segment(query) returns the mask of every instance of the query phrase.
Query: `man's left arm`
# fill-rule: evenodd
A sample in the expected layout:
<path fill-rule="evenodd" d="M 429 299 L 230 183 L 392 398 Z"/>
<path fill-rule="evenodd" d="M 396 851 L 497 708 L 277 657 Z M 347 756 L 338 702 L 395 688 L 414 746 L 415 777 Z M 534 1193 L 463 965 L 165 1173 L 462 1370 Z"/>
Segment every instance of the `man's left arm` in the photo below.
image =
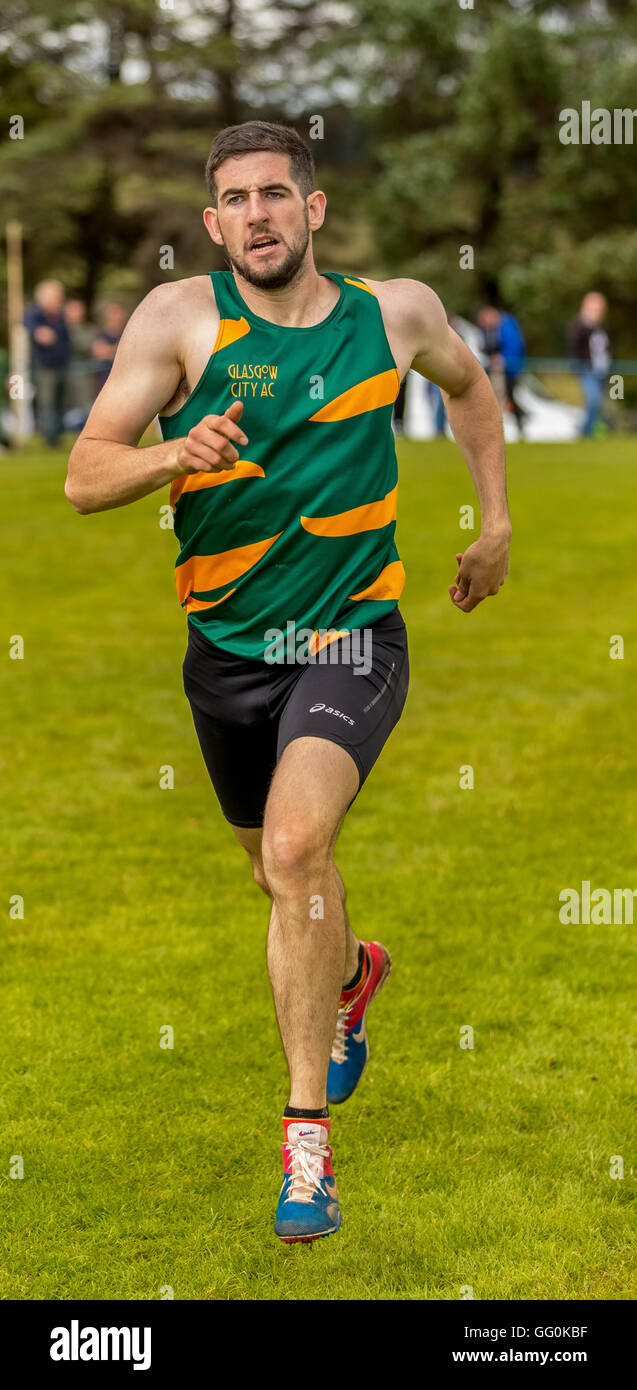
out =
<path fill-rule="evenodd" d="M 459 567 L 455 582 L 449 585 L 449 593 L 456 607 L 468 613 L 486 597 L 497 594 L 508 573 L 508 556 L 512 530 L 506 494 L 504 435 L 499 405 L 488 378 L 472 352 L 449 324 L 442 303 L 432 289 L 416 281 L 401 281 L 401 286 L 410 287 L 403 300 L 403 325 L 400 336 L 409 335 L 412 368 L 440 386 L 452 431 L 467 463 L 478 497 L 482 521 L 480 537 L 457 557 Z M 393 312 L 400 307 L 401 292 Z"/>

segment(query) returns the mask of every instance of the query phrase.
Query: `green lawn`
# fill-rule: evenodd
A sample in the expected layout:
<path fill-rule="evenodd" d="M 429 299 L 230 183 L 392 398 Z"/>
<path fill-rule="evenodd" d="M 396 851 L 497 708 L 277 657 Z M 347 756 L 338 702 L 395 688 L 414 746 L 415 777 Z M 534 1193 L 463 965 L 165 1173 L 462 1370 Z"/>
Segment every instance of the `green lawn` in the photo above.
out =
<path fill-rule="evenodd" d="M 10 711 L 5 742 L 0 1110 L 0 1288 L 3 1299 L 159 1299 L 168 1284 L 177 1299 L 458 1299 L 469 1284 L 477 1299 L 630 1299 L 637 1293 L 630 1240 L 637 1176 L 632 1042 L 636 925 L 561 925 L 558 894 L 565 887 L 637 888 L 636 657 L 637 447 L 622 439 L 600 443 L 509 448 L 509 490 L 515 529 L 509 581 L 469 617 L 452 609 L 446 590 L 470 534 L 458 529 L 458 508 L 475 499 L 468 473 L 455 446 L 402 444 L 398 542 L 408 575 L 401 605 L 410 634 L 411 684 L 405 712 L 345 823 L 336 851 L 355 931 L 385 941 L 395 958 L 391 983 L 370 1014 L 371 1059 L 359 1092 L 333 1115 L 332 1141 L 344 1223 L 339 1235 L 311 1246 L 282 1247 L 273 1234 L 286 1077 L 265 968 L 266 903 L 217 804 L 200 755 L 180 677 L 186 635 L 172 575 L 176 541 L 158 522 L 164 492 L 122 510 L 79 518 L 63 498 L 63 455 L 4 456 L 4 637 L 24 636 L 24 661 L 5 660 L 3 706 Z M 475 789 L 459 790 L 459 767 L 474 767 Z M 160 790 L 159 768 L 174 766 L 175 790 Z M 174 1027 L 174 1050 L 159 1048 L 161 1026 Z M 624 637 L 625 660 L 609 659 L 614 634 Z M 465 1024 L 476 1030 L 473 1051 L 458 1046 Z M 9 917 L 8 901 L 23 895 L 24 919 Z M 624 1180 L 610 1177 L 611 1156 L 623 1156 Z M 15 1155 L 23 1158 L 24 1179 L 8 1176 Z"/>

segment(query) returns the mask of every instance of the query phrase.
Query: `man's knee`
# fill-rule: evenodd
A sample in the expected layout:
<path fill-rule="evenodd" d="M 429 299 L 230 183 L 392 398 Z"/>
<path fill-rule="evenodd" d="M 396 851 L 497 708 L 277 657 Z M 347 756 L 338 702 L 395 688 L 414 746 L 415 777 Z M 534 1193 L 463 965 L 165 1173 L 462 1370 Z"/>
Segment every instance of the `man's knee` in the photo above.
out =
<path fill-rule="evenodd" d="M 277 828 L 264 834 L 262 849 L 264 871 L 268 881 L 273 889 L 288 882 L 305 879 L 315 870 L 321 871 L 330 860 L 332 847 L 330 838 L 323 835 L 316 825 L 306 822 Z"/>

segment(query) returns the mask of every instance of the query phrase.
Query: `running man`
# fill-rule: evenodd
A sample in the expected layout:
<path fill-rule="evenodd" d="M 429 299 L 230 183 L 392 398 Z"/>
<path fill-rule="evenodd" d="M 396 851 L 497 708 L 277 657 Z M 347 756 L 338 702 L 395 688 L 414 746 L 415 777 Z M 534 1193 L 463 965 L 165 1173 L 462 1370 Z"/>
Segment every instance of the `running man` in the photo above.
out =
<path fill-rule="evenodd" d="M 507 573 L 511 529 L 506 499 L 503 437 L 499 408 L 485 373 L 448 322 L 435 292 L 418 282 L 399 278 L 385 282 L 315 270 L 311 238 L 324 222 L 326 198 L 316 187 L 311 150 L 292 128 L 253 120 L 219 133 L 205 168 L 211 202 L 203 217 L 210 237 L 225 253 L 231 269 L 159 285 L 146 296 L 125 327 L 110 375 L 70 456 L 65 495 L 80 514 L 120 507 L 169 485 L 177 539 L 176 584 L 189 629 L 183 681 L 205 762 L 224 815 L 252 862 L 254 879 L 272 901 L 266 957 L 291 1092 L 283 1117 L 284 1172 L 274 1231 L 283 1241 L 310 1240 L 336 1232 L 342 1221 L 331 1160 L 329 1104 L 343 1103 L 355 1090 L 367 1062 L 366 1009 L 389 975 L 391 956 L 381 943 L 357 940 L 347 919 L 344 885 L 332 857 L 342 822 L 402 712 L 409 682 L 407 635 L 398 604 L 406 576 L 395 544 L 397 464 L 391 428 L 392 407 L 402 378 L 411 366 L 442 388 L 449 421 L 472 475 L 481 508 L 482 534 L 458 559 L 449 597 L 465 614 L 499 589 Z M 164 442 L 138 451 L 138 440 L 158 413 Z"/>

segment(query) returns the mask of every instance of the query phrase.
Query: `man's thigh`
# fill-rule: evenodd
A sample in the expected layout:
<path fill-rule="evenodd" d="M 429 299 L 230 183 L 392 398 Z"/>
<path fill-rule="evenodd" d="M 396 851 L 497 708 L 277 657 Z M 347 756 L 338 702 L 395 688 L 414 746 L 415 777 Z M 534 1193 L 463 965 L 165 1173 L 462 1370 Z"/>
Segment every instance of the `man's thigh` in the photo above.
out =
<path fill-rule="evenodd" d="M 259 828 L 263 822 L 263 816 L 269 784 L 276 764 L 276 725 L 263 724 L 254 726 L 243 726 L 217 720 L 190 700 L 191 711 L 196 732 L 206 767 L 224 816 L 234 828 L 248 829 Z"/>
<path fill-rule="evenodd" d="M 297 738 L 286 746 L 277 764 L 267 798 L 264 818 L 262 847 L 265 860 L 272 856 L 288 860 L 292 866 L 297 861 L 332 852 L 345 815 L 356 795 L 359 785 L 359 772 L 356 762 L 343 747 L 322 737 L 306 736 Z"/>
<path fill-rule="evenodd" d="M 184 690 L 191 706 L 193 720 L 206 766 L 224 815 L 234 828 L 250 830 L 261 827 L 269 784 L 277 761 L 278 718 L 270 714 L 269 705 L 274 679 L 284 679 L 287 672 L 279 673 L 262 663 L 244 661 L 217 647 L 189 623 L 188 630 L 188 645 L 183 665 Z M 252 838 L 249 834 L 246 847 L 251 854 Z"/>
<path fill-rule="evenodd" d="M 408 635 L 398 607 L 371 629 L 371 648 L 364 646 L 365 666 L 357 668 L 346 645 L 335 662 L 309 664 L 286 696 L 278 729 L 276 764 L 266 799 L 259 862 L 270 859 L 275 850 L 293 862 L 315 853 L 332 852 L 344 817 L 403 711 L 409 683 Z M 244 844 L 255 863 L 253 844 Z"/>
<path fill-rule="evenodd" d="M 351 795 L 343 810 L 343 815 L 357 795 L 401 715 L 405 704 L 409 682 L 409 664 L 407 635 L 403 617 L 396 609 L 367 631 L 369 639 L 365 649 L 365 662 L 357 664 L 350 649 L 340 641 L 334 642 L 334 661 L 309 663 L 290 694 L 280 721 L 277 742 L 277 759 L 281 760 L 298 743 L 308 745 L 312 776 L 321 777 L 321 767 L 349 767 L 349 762 L 331 754 L 332 747 L 345 754 L 359 774 L 354 780 L 346 775 L 344 785 L 351 787 Z M 304 804 L 303 788 L 299 786 L 300 804 Z"/>

